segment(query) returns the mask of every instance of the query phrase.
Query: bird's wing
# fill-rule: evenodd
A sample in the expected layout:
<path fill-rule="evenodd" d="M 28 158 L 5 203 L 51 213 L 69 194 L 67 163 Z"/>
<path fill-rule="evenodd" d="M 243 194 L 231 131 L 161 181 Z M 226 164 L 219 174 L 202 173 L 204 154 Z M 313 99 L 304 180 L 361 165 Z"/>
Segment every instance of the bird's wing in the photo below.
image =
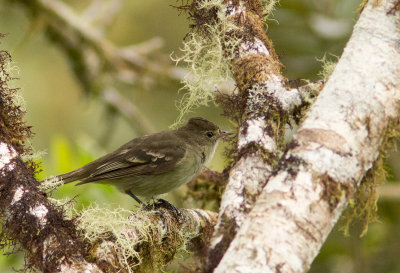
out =
<path fill-rule="evenodd" d="M 158 143 L 157 147 L 140 148 L 134 147 L 121 148 L 115 152 L 109 155 L 101 160 L 97 161 L 96 166 L 92 166 L 92 171 L 89 176 L 82 180 L 78 185 L 100 180 L 121 178 L 125 177 L 164 173 L 173 169 L 185 156 L 185 150 L 179 146 L 171 146 L 171 143 Z"/>

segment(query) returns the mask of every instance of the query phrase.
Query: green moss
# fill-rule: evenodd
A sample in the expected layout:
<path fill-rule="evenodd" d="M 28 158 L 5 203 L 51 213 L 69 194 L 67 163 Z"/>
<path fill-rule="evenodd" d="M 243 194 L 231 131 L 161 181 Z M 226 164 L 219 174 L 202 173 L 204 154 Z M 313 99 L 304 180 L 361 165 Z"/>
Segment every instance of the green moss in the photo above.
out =
<path fill-rule="evenodd" d="M 364 8 L 370 0 L 362 0 L 362 2 L 360 4 L 358 9 L 356 10 L 361 13 L 362 12 Z M 382 1 L 383 0 L 372 0 L 372 3 L 374 7 L 380 6 Z"/>
<path fill-rule="evenodd" d="M 321 59 L 318 59 L 316 60 L 322 63 L 322 68 L 320 72 L 318 74 L 323 80 L 327 80 L 334 70 L 338 61 L 339 56 L 330 55 L 336 60 L 328 59 L 325 54 Z"/>
<path fill-rule="evenodd" d="M 196 201 L 196 207 L 197 207 L 214 211 L 218 211 L 219 206 L 221 201 L 222 193 L 224 191 L 228 176 L 228 173 L 221 173 L 217 172 L 207 169 L 205 169 L 192 181 L 187 185 L 188 190 L 185 196 L 185 200 L 191 200 Z"/>
<path fill-rule="evenodd" d="M 339 203 L 347 197 L 353 195 L 353 187 L 348 183 L 339 183 L 337 182 L 327 175 L 326 175 L 321 178 L 321 182 L 322 182 L 324 186 L 324 190 L 322 194 L 323 199 L 327 202 L 331 210 L 332 211 L 336 209 Z"/>
<path fill-rule="evenodd" d="M 354 196 L 350 199 L 348 207 L 343 214 L 342 219 L 344 222 L 343 230 L 345 235 L 349 235 L 351 225 L 355 222 L 361 223 L 360 237 L 364 236 L 367 232 L 369 223 L 377 221 L 378 217 L 378 209 L 377 204 L 378 200 L 377 187 L 381 184 L 383 184 L 386 178 L 386 172 L 383 167 L 383 163 L 384 161 L 382 156 L 380 156 L 371 169 L 367 173 Z"/>
<path fill-rule="evenodd" d="M 396 146 L 396 140 L 400 137 L 400 132 L 398 128 L 398 122 L 394 120 L 389 123 L 389 125 L 383 138 L 379 153 L 379 157 L 374 163 L 371 169 L 367 172 L 354 196 L 350 200 L 349 205 L 342 217 L 344 223 L 343 230 L 345 235 L 349 235 L 351 225 L 356 222 L 361 224 L 360 238 L 367 233 L 369 223 L 374 222 L 378 220 L 378 207 L 377 205 L 379 197 L 377 193 L 377 187 L 385 183 L 387 175 L 385 168 L 385 161 L 388 156 L 388 150 Z"/>

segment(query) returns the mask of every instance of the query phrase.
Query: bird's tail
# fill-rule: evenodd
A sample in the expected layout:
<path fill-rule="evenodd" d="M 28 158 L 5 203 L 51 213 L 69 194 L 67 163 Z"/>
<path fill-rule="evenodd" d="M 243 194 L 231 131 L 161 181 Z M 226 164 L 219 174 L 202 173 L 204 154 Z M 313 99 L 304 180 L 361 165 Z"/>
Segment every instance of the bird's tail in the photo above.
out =
<path fill-rule="evenodd" d="M 54 179 L 59 180 L 63 182 L 63 184 L 65 184 L 79 180 L 84 179 L 86 176 L 82 168 L 79 168 L 79 169 L 63 174 L 53 177 Z"/>

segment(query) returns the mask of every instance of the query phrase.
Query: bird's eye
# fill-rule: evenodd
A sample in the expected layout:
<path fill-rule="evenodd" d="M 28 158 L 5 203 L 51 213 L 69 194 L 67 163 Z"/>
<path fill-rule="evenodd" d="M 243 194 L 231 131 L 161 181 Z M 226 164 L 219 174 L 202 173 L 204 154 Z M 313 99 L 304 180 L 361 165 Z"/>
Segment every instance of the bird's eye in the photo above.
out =
<path fill-rule="evenodd" d="M 206 136 L 210 138 L 214 136 L 214 133 L 210 131 L 206 133 Z"/>

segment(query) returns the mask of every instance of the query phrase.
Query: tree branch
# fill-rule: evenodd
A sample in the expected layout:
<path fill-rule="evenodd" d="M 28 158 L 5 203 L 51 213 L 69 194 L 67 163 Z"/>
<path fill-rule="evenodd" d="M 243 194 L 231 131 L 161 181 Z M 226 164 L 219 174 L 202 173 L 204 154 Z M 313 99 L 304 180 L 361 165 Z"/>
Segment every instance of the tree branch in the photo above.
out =
<path fill-rule="evenodd" d="M 10 88 L 8 84 L 13 79 L 6 70 L 7 64 L 11 62 L 11 57 L 6 51 L 0 51 L 0 185 L 1 247 L 18 244 L 27 250 L 29 264 L 45 272 L 101 272 L 97 266 L 85 259 L 87 253 L 74 228 L 72 222 L 64 219 L 61 211 L 49 202 L 44 194 L 37 189 L 37 182 L 34 178 L 34 166 L 29 167 L 22 160 L 19 155 L 30 152 L 23 146 L 24 141 L 31 136 L 30 128 L 24 125 L 23 118 L 24 113 L 19 106 L 15 105 L 14 100 L 16 89 Z"/>
<path fill-rule="evenodd" d="M 88 243 L 89 252 L 93 255 L 96 262 L 106 272 L 125 269 L 129 272 L 153 272 L 161 269 L 172 260 L 179 249 L 190 248 L 193 252 L 198 252 L 205 248 L 212 233 L 217 217 L 216 213 L 204 210 L 178 209 L 178 216 L 169 209 L 161 208 L 154 210 L 141 210 L 134 212 L 119 210 L 108 210 L 95 208 L 86 210 L 78 217 L 79 228 L 84 228 L 82 231 Z"/>
<path fill-rule="evenodd" d="M 2 241 L 7 239 L 19 242 L 29 256 L 30 265 L 44 272 L 115 272 L 125 268 L 128 272 L 161 268 L 166 264 L 171 261 L 178 250 L 185 247 L 190 241 L 197 243 L 192 250 L 203 249 L 207 241 L 211 234 L 217 218 L 217 213 L 202 210 L 178 209 L 178 216 L 174 215 L 171 210 L 162 208 L 152 211 L 143 211 L 131 212 L 131 216 L 126 218 L 122 215 L 115 217 L 121 221 L 109 221 L 112 214 L 118 214 L 118 212 L 101 209 L 96 210 L 104 214 L 96 218 L 95 212 L 88 210 L 83 210 L 76 220 L 65 220 L 63 213 L 64 207 L 56 206 L 47 200 L 46 195 L 37 189 L 37 181 L 33 179 L 33 174 L 26 166 L 12 147 L 2 142 L 0 146 L 0 190 L 2 198 L 0 205 L 3 224 L 2 229 Z M 77 220 L 79 229 L 74 226 Z"/>
<path fill-rule="evenodd" d="M 262 9 L 261 1 L 231 1 L 211 2 L 199 0 L 185 7 L 195 22 L 195 31 L 204 36 L 217 34 L 230 64 L 231 70 L 239 91 L 237 101 L 243 101 L 244 108 L 239 110 L 239 124 L 235 163 L 231 169 L 228 183 L 222 197 L 218 223 L 213 238 L 208 256 L 208 263 L 205 270 L 210 272 L 218 263 L 237 230 L 241 226 L 270 175 L 280 155 L 283 146 L 284 126 L 290 120 L 290 116 L 311 103 L 322 87 L 320 83 L 308 85 L 302 88 L 288 88 L 286 79 L 281 75 L 280 70 L 283 66 L 279 61 L 271 42 L 264 32 L 263 18 L 268 11 Z M 237 109 L 236 105 L 228 105 L 225 107 Z"/>
<path fill-rule="evenodd" d="M 399 75 L 400 53 L 396 46 L 398 38 L 398 18 L 388 14 L 395 1 L 381 1 L 376 5 L 370 0 L 364 9 L 340 60 L 321 93 L 312 107 L 289 149 L 283 157 L 279 172 L 271 177 L 232 243 L 214 272 L 306 272 L 363 177 L 379 155 L 379 151 L 386 133 L 398 126 L 400 95 L 400 79 Z"/>
<path fill-rule="evenodd" d="M 38 182 L 34 179 L 35 167 L 34 163 L 24 162 L 21 157 L 30 153 L 29 149 L 23 146 L 24 141 L 31 136 L 30 128 L 23 123 L 23 112 L 15 103 L 15 89 L 10 89 L 7 83 L 13 79 L 6 71 L 6 63 L 11 62 L 11 57 L 6 51 L 0 51 L 0 187 L 1 245 L 20 246 L 24 249 L 28 259 L 27 267 L 33 267 L 44 272 L 113 272 L 124 270 L 131 272 L 133 268 L 155 268 L 163 266 L 169 262 L 180 248 L 184 248 L 189 241 L 200 243 L 205 243 L 210 235 L 216 222 L 216 213 L 202 210 L 178 209 L 176 216 L 170 210 L 161 208 L 157 210 L 130 212 L 129 219 L 119 215 L 119 219 L 125 223 L 121 227 L 120 222 L 106 221 L 106 217 L 118 212 L 111 211 L 99 218 L 92 216 L 88 217 L 90 210 L 83 210 L 77 218 L 70 219 L 66 217 L 67 206 L 54 203 L 47 194 L 40 190 Z M 132 256 L 120 255 L 120 251 L 127 253 L 124 248 L 128 248 L 138 255 Z M 51 181 L 46 181 L 43 187 L 50 189 Z M 117 239 L 123 237 L 125 244 L 121 245 Z M 89 235 L 95 233 L 94 237 Z"/>
<path fill-rule="evenodd" d="M 2 241 L 11 240 L 20 244 L 28 252 L 30 265 L 44 272 L 102 272 L 96 264 L 87 261 L 85 258 L 87 254 L 84 246 L 74 230 L 72 222 L 63 219 L 62 213 L 46 200 L 42 193 L 38 192 L 35 183 L 32 173 L 26 166 L 18 156 L 14 149 L 8 144 L 0 142 L 0 156 L 2 163 L 0 166 L 0 188 L 2 199 L 1 204 L 2 226 Z"/>
<path fill-rule="evenodd" d="M 380 186 L 377 190 L 380 200 L 396 201 L 400 201 L 400 182 L 397 181 L 397 182 L 384 185 Z"/>

